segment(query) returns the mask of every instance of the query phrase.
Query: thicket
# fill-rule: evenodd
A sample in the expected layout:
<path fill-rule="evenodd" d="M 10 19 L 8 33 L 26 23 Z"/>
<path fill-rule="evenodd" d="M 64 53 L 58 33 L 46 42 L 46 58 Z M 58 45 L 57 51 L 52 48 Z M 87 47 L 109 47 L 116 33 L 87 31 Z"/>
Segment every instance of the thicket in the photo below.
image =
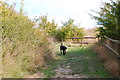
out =
<path fill-rule="evenodd" d="M 74 20 L 72 19 L 70 19 L 66 22 L 62 22 L 62 27 L 61 28 L 57 28 L 58 23 L 57 25 L 53 19 L 52 22 L 49 22 L 47 18 L 47 16 L 40 16 L 40 17 L 35 19 L 35 21 L 39 24 L 39 28 L 46 32 L 49 36 L 53 37 L 58 41 L 62 41 L 62 38 L 66 38 L 77 37 L 83 37 L 84 35 L 84 28 L 80 28 L 74 24 Z"/>
<path fill-rule="evenodd" d="M 33 28 L 34 24 L 29 18 L 22 13 L 20 12 L 16 12 L 14 9 L 14 5 L 8 5 L 7 3 L 3 2 L 0 1 L 0 25 L 2 28 L 2 72 L 0 75 L 2 75 L 2 77 L 9 78 L 14 78 L 23 77 L 30 74 L 35 72 L 39 67 L 39 69 L 51 59 L 55 54 L 53 53 L 55 53 L 53 49 L 54 49 L 54 44 L 51 39 L 49 39 L 45 32 L 39 29 Z"/>
<path fill-rule="evenodd" d="M 62 38 L 71 38 L 75 37 L 75 38 L 79 37 L 83 37 L 84 35 L 84 28 L 80 28 L 74 24 L 74 20 L 72 19 L 70 19 L 66 22 L 62 22 L 62 24 L 61 28 L 57 28 L 57 25 L 53 19 L 52 22 L 49 22 L 47 18 L 47 16 L 41 16 L 37 18 L 36 17 L 35 22 L 38 23 L 39 27 L 38 28 L 42 30 L 48 34 L 49 36 L 53 37 L 58 41 L 62 41 Z"/>
<path fill-rule="evenodd" d="M 85 36 L 84 35 L 84 28 L 79 27 L 74 24 L 74 20 L 72 19 L 70 19 L 66 22 L 62 22 L 63 26 L 62 24 L 62 28 L 57 29 L 57 31 L 55 35 L 55 36 L 60 42 L 62 39 L 63 38 L 77 38 Z"/>
<path fill-rule="evenodd" d="M 106 35 L 107 36 L 114 39 L 120 40 L 120 36 L 119 38 L 120 34 L 120 1 L 114 1 L 116 2 L 112 1 L 109 3 L 104 3 L 104 6 L 100 8 L 100 11 L 99 12 L 93 11 L 99 15 L 100 16 L 91 16 L 96 20 L 97 20 L 98 25 L 101 25 L 98 29 L 97 31 L 99 31 L 99 34 L 97 34 L 98 37 L 102 37 Z"/>
<path fill-rule="evenodd" d="M 48 36 L 56 38 L 54 36 L 56 32 L 57 29 L 56 29 L 58 25 L 58 24 L 55 23 L 54 19 L 52 19 L 52 22 L 48 21 L 47 15 L 43 16 L 45 15 L 41 15 L 41 16 L 35 18 L 34 21 L 34 22 L 38 24 L 37 28 L 45 32 Z"/>

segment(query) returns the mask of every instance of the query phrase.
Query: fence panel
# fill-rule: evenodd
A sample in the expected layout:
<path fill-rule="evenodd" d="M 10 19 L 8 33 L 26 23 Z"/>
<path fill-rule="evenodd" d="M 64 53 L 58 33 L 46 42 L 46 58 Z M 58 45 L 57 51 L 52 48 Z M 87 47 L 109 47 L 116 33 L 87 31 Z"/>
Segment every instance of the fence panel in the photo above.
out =
<path fill-rule="evenodd" d="M 82 45 L 80 46 L 85 45 L 97 42 L 98 41 L 97 37 L 80 37 L 78 38 L 62 38 L 62 42 L 65 41 L 70 42 L 72 44 L 79 44 Z"/>
<path fill-rule="evenodd" d="M 104 36 L 105 40 L 104 38 L 104 45 L 117 55 L 119 58 L 120 56 L 120 41 L 119 40 L 115 40 L 110 38 L 106 36 Z"/>

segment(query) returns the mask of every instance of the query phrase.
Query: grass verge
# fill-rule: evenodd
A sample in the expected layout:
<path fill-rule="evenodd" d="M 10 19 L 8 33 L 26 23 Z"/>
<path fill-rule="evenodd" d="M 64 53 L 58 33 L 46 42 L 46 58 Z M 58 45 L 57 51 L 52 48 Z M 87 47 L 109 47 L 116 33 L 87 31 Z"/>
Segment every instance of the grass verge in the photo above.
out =
<path fill-rule="evenodd" d="M 98 44 L 94 45 L 93 44 L 92 48 L 98 55 L 102 62 L 103 62 L 106 69 L 108 71 L 115 76 L 118 77 L 120 75 L 119 71 L 120 73 L 120 69 L 118 68 L 119 64 L 120 64 L 118 59 L 116 55 L 107 48 L 105 46 Z"/>

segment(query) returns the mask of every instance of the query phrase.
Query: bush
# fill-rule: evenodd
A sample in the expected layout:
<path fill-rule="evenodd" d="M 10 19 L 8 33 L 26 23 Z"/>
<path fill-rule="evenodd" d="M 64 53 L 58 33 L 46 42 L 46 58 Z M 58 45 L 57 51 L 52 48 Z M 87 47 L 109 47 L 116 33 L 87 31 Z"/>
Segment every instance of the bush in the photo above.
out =
<path fill-rule="evenodd" d="M 44 32 L 39 29 L 37 29 L 33 28 L 34 24 L 32 21 L 30 21 L 28 17 L 21 13 L 17 13 L 12 6 L 11 4 L 11 6 L 3 2 L 0 2 L 0 12 L 1 10 L 0 16 L 1 14 L 0 20 L 2 23 L 0 26 L 2 26 L 2 62 L 3 72 L 2 76 L 5 78 L 18 78 L 23 77 L 32 73 L 36 71 L 37 68 L 40 68 L 46 63 L 54 56 L 54 52 L 53 47 L 54 47 L 53 43 L 50 42 L 48 37 Z M 51 44 L 53 49 L 50 48 Z"/>
<path fill-rule="evenodd" d="M 84 28 L 78 28 L 78 26 L 74 25 L 74 20 L 73 19 L 69 19 L 67 22 L 63 23 L 63 26 L 61 28 L 56 30 L 55 38 L 59 41 L 62 41 L 62 38 L 73 38 L 74 37 L 76 38 L 79 37 L 77 38 L 82 37 L 84 36 Z"/>

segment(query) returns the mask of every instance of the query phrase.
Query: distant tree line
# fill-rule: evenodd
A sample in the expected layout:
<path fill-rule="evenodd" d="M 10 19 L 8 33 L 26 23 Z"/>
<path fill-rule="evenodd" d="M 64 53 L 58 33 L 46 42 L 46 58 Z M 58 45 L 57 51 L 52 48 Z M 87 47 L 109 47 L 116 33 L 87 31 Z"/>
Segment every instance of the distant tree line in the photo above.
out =
<path fill-rule="evenodd" d="M 83 37 L 84 35 L 84 28 L 80 28 L 74 24 L 74 20 L 70 18 L 67 22 L 62 22 L 62 25 L 59 29 L 58 27 L 54 20 L 51 21 L 53 22 L 49 22 L 46 15 L 45 16 L 41 16 L 35 19 L 35 20 L 39 25 L 39 27 L 38 28 L 42 30 L 47 34 L 52 37 L 54 37 L 57 41 L 61 41 L 63 37 L 64 38 L 79 37 Z"/>

